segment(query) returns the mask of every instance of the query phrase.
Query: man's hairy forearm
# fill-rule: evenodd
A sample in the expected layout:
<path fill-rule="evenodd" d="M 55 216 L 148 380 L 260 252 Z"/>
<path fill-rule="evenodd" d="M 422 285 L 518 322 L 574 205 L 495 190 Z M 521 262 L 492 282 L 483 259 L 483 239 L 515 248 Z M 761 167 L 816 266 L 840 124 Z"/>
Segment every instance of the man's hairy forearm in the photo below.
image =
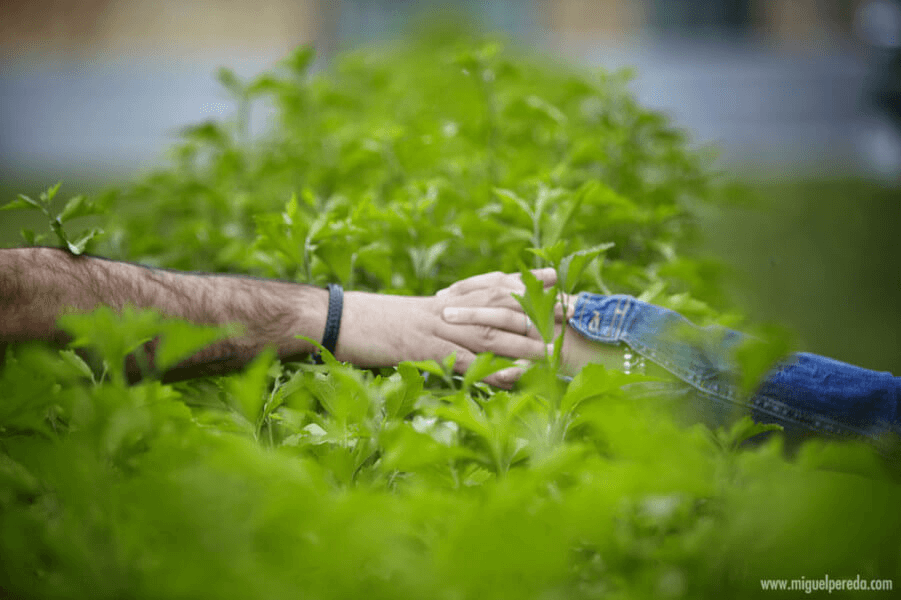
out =
<path fill-rule="evenodd" d="M 92 257 L 74 256 L 63 250 L 48 248 L 0 249 L 0 343 L 42 339 L 64 345 L 69 338 L 55 326 L 57 318 L 69 310 L 90 311 L 104 304 L 118 311 L 128 304 L 141 308 L 152 308 L 164 315 L 202 324 L 217 325 L 237 323 L 244 327 L 244 335 L 214 343 L 183 362 L 166 374 L 167 380 L 231 371 L 244 365 L 267 346 L 274 346 L 283 360 L 311 352 L 311 345 L 294 337 L 299 334 L 318 339 L 324 327 L 328 301 L 327 291 L 318 288 L 283 281 L 171 271 Z M 130 378 L 136 379 L 137 364 L 132 356 L 128 366 Z M 155 341 L 144 346 L 152 362 Z"/>

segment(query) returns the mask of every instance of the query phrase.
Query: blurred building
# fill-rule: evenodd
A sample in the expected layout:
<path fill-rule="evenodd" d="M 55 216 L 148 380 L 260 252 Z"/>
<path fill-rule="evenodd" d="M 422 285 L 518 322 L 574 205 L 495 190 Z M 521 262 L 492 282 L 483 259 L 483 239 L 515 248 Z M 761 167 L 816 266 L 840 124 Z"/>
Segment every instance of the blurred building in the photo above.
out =
<path fill-rule="evenodd" d="M 855 33 L 855 18 L 865 0 L 434 0 L 0 0 L 0 177 L 29 170 L 53 179 L 45 170 L 80 170 L 101 178 L 112 172 L 131 172 L 157 163 L 178 127 L 229 111 L 212 75 L 218 65 L 228 65 L 246 77 L 265 69 L 297 44 L 314 43 L 322 64 L 341 47 L 401 34 L 412 18 L 425 10 L 450 7 L 469 13 L 479 23 L 588 64 L 637 67 L 634 91 L 645 104 L 670 114 L 700 141 L 721 145 L 727 162 L 763 169 L 844 170 L 868 171 L 873 163 L 872 153 L 886 158 L 899 137 L 867 108 L 873 56 Z"/>

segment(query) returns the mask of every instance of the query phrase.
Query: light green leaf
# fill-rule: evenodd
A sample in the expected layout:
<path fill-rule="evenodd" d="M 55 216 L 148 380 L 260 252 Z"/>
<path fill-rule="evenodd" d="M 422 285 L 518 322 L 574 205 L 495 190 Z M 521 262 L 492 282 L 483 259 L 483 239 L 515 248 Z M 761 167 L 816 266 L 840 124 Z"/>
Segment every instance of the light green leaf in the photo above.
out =
<path fill-rule="evenodd" d="M 424 379 L 412 363 L 400 363 L 397 368 L 397 373 L 390 378 L 396 380 L 397 386 L 386 388 L 385 405 L 385 414 L 389 419 L 398 418 L 406 418 L 413 409 L 415 403 L 424 388 Z"/>
<path fill-rule="evenodd" d="M 240 413 L 249 423 L 255 423 L 260 413 L 265 400 L 266 388 L 268 384 L 268 371 L 275 358 L 275 352 L 271 349 L 267 349 L 257 357 L 253 361 L 242 373 L 230 377 L 226 382 L 226 389 L 235 402 Z"/>
<path fill-rule="evenodd" d="M 70 199 L 65 206 L 63 210 L 58 216 L 58 221 L 63 222 L 75 218 L 99 214 L 103 212 L 101 208 L 89 201 L 81 194 Z"/>
<path fill-rule="evenodd" d="M 225 67 L 220 67 L 216 74 L 216 79 L 228 92 L 237 97 L 242 97 L 245 93 L 245 86 L 235 72 Z"/>
<path fill-rule="evenodd" d="M 305 75 L 312 63 L 315 57 L 315 49 L 311 46 L 300 46 L 291 53 L 282 63 L 285 66 L 296 75 Z"/>
<path fill-rule="evenodd" d="M 85 232 L 82 232 L 75 241 L 66 240 L 67 247 L 73 254 L 78 255 L 82 254 L 94 238 L 104 233 L 103 229 L 93 228 Z"/>
<path fill-rule="evenodd" d="M 61 350 L 59 353 L 64 362 L 72 366 L 75 370 L 89 379 L 94 380 L 94 375 L 92 370 L 88 364 L 77 354 L 72 350 Z"/>
<path fill-rule="evenodd" d="M 565 240 L 560 240 L 551 246 L 540 248 L 527 248 L 528 251 L 545 261 L 548 266 L 557 267 L 563 258 L 568 244 Z"/>
<path fill-rule="evenodd" d="M 467 395 L 461 392 L 445 399 L 452 403 L 440 406 L 435 409 L 436 416 L 452 421 L 485 439 L 490 441 L 492 437 L 489 423 L 486 416 L 478 404 Z"/>
<path fill-rule="evenodd" d="M 423 361 L 406 361 L 401 363 L 401 365 L 408 365 L 420 370 L 443 378 L 446 376 L 446 372 L 439 363 L 434 360 L 430 359 Z"/>
<path fill-rule="evenodd" d="M 0 210 L 37 210 L 49 216 L 49 213 L 45 206 L 44 206 L 27 196 L 20 194 L 17 199 L 10 202 L 0 208 Z"/>
<path fill-rule="evenodd" d="M 558 274 L 559 287 L 568 295 L 574 291 L 587 265 L 601 254 L 614 246 L 614 243 L 606 243 L 573 253 L 561 259 Z"/>
<path fill-rule="evenodd" d="M 170 320 L 161 324 L 160 331 L 161 337 L 157 347 L 155 357 L 156 363 L 161 370 L 167 370 L 187 358 L 216 341 L 240 335 L 242 329 L 237 326 L 227 326 L 219 327 L 205 326 L 179 320 Z"/>
<path fill-rule="evenodd" d="M 514 192 L 510 190 L 499 188 L 495 188 L 493 191 L 499 198 L 509 205 L 511 204 L 518 207 L 522 210 L 532 219 L 535 217 L 535 213 L 526 201 L 521 198 Z"/>
<path fill-rule="evenodd" d="M 61 186 L 62 182 L 61 181 L 56 184 L 48 189 L 47 191 L 40 194 L 40 199 L 46 207 L 51 203 Z"/>
<path fill-rule="evenodd" d="M 553 338 L 555 318 L 554 310 L 556 302 L 556 289 L 552 287 L 545 291 L 543 282 L 539 281 L 529 270 L 523 270 L 522 275 L 522 280 L 526 287 L 526 292 L 522 295 L 513 294 L 533 323 L 546 343 L 550 343 Z"/>
<path fill-rule="evenodd" d="M 480 353 L 468 368 L 464 376 L 463 382 L 464 388 L 468 388 L 475 383 L 481 381 L 490 375 L 508 367 L 514 366 L 513 361 L 501 357 L 497 357 L 490 353 Z"/>

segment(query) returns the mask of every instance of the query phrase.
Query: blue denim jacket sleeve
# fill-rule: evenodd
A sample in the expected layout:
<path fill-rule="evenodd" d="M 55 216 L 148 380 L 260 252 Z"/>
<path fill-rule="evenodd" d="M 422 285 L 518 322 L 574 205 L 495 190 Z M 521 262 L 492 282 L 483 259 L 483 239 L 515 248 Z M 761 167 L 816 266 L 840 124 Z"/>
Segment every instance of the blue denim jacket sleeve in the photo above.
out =
<path fill-rule="evenodd" d="M 888 431 L 901 432 L 899 405 L 901 398 L 901 379 L 885 372 L 876 372 L 810 353 L 797 353 L 780 362 L 764 379 L 751 397 L 741 393 L 736 384 L 736 367 L 730 360 L 731 352 L 747 338 L 743 334 L 718 326 L 702 328 L 694 325 L 677 313 L 624 295 L 606 296 L 584 293 L 579 295 L 570 325 L 583 336 L 603 343 L 624 343 L 637 353 L 667 370 L 680 383 L 672 384 L 670 391 L 690 398 L 697 404 L 693 413 L 712 426 L 723 425 L 736 415 L 751 413 L 756 421 L 781 424 L 788 432 L 815 432 L 844 437 L 876 437 Z"/>

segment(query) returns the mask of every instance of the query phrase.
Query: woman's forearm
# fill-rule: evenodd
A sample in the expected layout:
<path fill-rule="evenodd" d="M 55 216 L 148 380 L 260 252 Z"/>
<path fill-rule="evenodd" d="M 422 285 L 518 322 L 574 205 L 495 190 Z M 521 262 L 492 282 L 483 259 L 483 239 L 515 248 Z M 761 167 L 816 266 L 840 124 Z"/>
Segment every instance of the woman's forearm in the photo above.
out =
<path fill-rule="evenodd" d="M 327 291 L 315 287 L 280 281 L 171 271 L 86 256 L 74 256 L 62 250 L 47 248 L 0 249 L 0 342 L 43 340 L 64 344 L 69 337 L 56 326 L 57 317 L 70 311 L 89 311 L 104 305 L 118 311 L 128 304 L 141 308 L 152 308 L 166 316 L 209 325 L 239 324 L 245 330 L 242 336 L 216 342 L 182 362 L 168 374 L 168 379 L 230 371 L 243 366 L 267 346 L 276 347 L 280 359 L 301 356 L 313 350 L 311 345 L 295 337 L 298 333 L 317 339 L 324 328 L 328 299 Z M 152 361 L 155 342 L 144 347 Z M 129 371 L 136 370 L 135 360 L 130 360 Z"/>

